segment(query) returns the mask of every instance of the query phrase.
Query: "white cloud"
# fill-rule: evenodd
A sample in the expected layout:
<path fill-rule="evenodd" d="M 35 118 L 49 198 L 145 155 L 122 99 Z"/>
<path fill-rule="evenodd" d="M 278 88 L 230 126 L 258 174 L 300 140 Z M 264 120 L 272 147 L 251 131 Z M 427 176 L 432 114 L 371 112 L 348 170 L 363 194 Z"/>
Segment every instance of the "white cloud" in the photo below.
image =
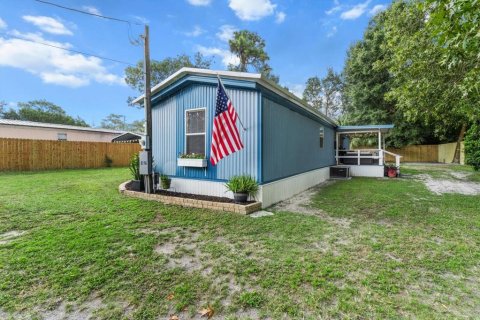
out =
<path fill-rule="evenodd" d="M 328 15 L 331 15 L 341 10 L 342 8 L 342 6 L 341 6 L 339 1 L 338 0 L 334 0 L 334 6 L 330 9 L 324 12 Z"/>
<path fill-rule="evenodd" d="M 82 6 L 82 9 L 92 14 L 101 15 L 101 13 L 99 9 L 93 6 Z"/>
<path fill-rule="evenodd" d="M 5 21 L 1 18 L 0 19 L 0 29 L 6 29 L 7 27 L 7 25 Z"/>
<path fill-rule="evenodd" d="M 277 11 L 276 16 L 275 22 L 279 24 L 284 22 L 285 18 L 286 18 L 286 14 L 283 12 L 278 12 Z"/>
<path fill-rule="evenodd" d="M 215 47 L 210 47 L 198 46 L 198 51 L 202 54 L 206 56 L 218 56 L 222 58 L 222 62 L 226 68 L 230 64 L 234 65 L 238 65 L 240 61 L 238 57 L 230 52 L 229 50 L 217 48 Z"/>
<path fill-rule="evenodd" d="M 201 26 L 195 25 L 193 30 L 189 32 L 185 32 L 184 34 L 190 37 L 196 37 L 204 33 L 206 31 L 200 27 Z"/>
<path fill-rule="evenodd" d="M 291 92 L 298 97 L 301 98 L 303 97 L 303 92 L 305 88 L 305 84 L 294 84 L 288 83 L 284 85 L 287 87 L 288 87 L 290 92 Z"/>
<path fill-rule="evenodd" d="M 227 42 L 234 37 L 234 32 L 238 30 L 238 29 L 233 26 L 229 25 L 222 25 L 219 29 L 221 30 L 215 34 L 221 40 L 225 42 Z"/>
<path fill-rule="evenodd" d="M 229 0 L 229 6 L 241 20 L 253 21 L 261 19 L 274 13 L 277 4 L 273 4 L 268 0 Z"/>
<path fill-rule="evenodd" d="M 342 13 L 340 17 L 345 20 L 353 20 L 358 18 L 364 14 L 371 0 L 368 0 L 363 3 L 360 3 L 348 10 L 343 12 Z"/>
<path fill-rule="evenodd" d="M 74 88 L 87 85 L 94 81 L 98 83 L 110 84 L 125 85 L 124 78 L 108 72 L 101 59 L 94 57 L 89 57 L 76 53 L 72 53 L 58 49 L 14 38 L 9 39 L 0 37 L 0 66 L 16 68 L 21 69 L 41 78 L 45 83 L 61 85 Z M 14 36 L 45 43 L 65 48 L 70 48 L 72 44 L 50 41 L 44 38 L 39 33 L 28 33 L 24 34 L 15 30 L 10 33 Z"/>
<path fill-rule="evenodd" d="M 369 12 L 369 14 L 373 16 L 374 15 L 375 15 L 380 12 L 385 10 L 387 7 L 387 5 L 381 4 L 377 5 L 375 5 Z"/>
<path fill-rule="evenodd" d="M 89 80 L 85 78 L 79 77 L 78 76 L 59 73 L 55 73 L 45 72 L 39 75 L 43 81 L 44 82 L 49 84 L 53 84 L 62 85 L 74 88 L 84 86 L 89 84 Z"/>
<path fill-rule="evenodd" d="M 71 31 L 61 22 L 51 17 L 43 16 L 27 16 L 22 17 L 24 20 L 33 24 L 42 30 L 48 33 L 59 35 L 73 35 L 72 31 Z"/>
<path fill-rule="evenodd" d="M 187 0 L 191 5 L 198 6 L 208 6 L 211 2 L 211 0 Z"/>
<path fill-rule="evenodd" d="M 327 33 L 327 37 L 329 38 L 334 36 L 337 32 L 338 30 L 336 26 L 333 26 L 329 32 Z"/>

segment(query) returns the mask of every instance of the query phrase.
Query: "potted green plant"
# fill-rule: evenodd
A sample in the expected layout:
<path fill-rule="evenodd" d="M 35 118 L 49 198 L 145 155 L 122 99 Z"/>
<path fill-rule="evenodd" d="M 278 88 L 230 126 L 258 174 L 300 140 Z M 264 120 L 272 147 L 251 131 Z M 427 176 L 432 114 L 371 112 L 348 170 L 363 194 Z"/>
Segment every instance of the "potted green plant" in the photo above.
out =
<path fill-rule="evenodd" d="M 163 174 L 162 173 L 160 177 L 162 189 L 166 190 L 170 189 L 171 181 L 171 180 L 167 175 Z"/>
<path fill-rule="evenodd" d="M 226 188 L 234 194 L 234 198 L 235 202 L 239 203 L 243 203 L 247 202 L 249 196 L 254 197 L 258 190 L 258 184 L 253 177 L 246 175 L 239 176 L 234 176 L 225 184 Z"/>
<path fill-rule="evenodd" d="M 143 190 L 143 183 L 142 178 L 140 174 L 140 169 L 139 164 L 140 166 L 139 158 L 139 154 L 135 153 L 131 158 L 130 160 L 129 169 L 132 176 L 132 188 L 135 190 Z"/>

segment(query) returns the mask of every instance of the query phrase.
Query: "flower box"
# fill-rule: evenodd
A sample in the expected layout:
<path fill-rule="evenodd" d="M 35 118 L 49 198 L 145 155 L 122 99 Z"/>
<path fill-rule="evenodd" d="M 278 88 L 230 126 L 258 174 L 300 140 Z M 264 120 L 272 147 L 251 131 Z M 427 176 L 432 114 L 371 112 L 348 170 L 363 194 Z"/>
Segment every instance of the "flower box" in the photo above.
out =
<path fill-rule="evenodd" d="M 181 167 L 197 167 L 202 168 L 207 167 L 207 159 L 202 159 L 182 158 L 178 158 L 177 161 L 177 165 Z"/>

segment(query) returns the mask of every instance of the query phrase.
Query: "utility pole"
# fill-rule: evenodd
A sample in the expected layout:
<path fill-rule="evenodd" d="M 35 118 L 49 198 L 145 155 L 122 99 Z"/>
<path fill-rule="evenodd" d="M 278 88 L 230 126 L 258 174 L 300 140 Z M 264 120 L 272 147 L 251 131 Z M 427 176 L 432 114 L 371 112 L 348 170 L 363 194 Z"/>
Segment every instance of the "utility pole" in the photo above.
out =
<path fill-rule="evenodd" d="M 149 26 L 145 24 L 144 45 L 144 76 L 145 86 L 144 102 L 146 125 L 146 143 L 145 150 L 147 153 L 148 161 L 148 174 L 144 175 L 145 193 L 153 193 L 153 175 L 152 164 L 153 160 L 151 147 L 152 145 L 152 124 L 151 101 L 150 57 L 149 40 Z"/>

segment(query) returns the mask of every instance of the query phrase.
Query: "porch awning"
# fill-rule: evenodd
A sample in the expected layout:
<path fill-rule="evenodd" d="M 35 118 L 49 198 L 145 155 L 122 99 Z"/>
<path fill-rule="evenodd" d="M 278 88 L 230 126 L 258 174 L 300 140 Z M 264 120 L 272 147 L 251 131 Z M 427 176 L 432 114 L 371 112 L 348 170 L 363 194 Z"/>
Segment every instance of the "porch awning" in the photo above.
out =
<path fill-rule="evenodd" d="M 112 142 L 135 142 L 141 139 L 142 139 L 142 135 L 140 134 L 130 132 L 126 132 L 112 139 Z"/>
<path fill-rule="evenodd" d="M 348 126 L 338 126 L 336 130 L 340 133 L 355 133 L 380 132 L 385 133 L 394 128 L 394 124 L 387 124 L 385 125 L 370 125 Z"/>

